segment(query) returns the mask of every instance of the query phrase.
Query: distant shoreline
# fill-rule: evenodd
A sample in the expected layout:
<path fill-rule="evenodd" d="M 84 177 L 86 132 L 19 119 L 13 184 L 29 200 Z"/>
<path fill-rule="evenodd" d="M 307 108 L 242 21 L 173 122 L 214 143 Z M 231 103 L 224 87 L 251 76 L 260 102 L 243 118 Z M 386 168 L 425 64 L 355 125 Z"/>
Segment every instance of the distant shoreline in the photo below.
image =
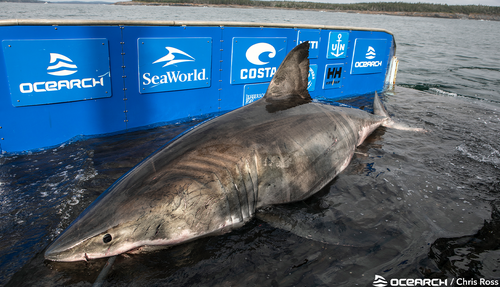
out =
<path fill-rule="evenodd" d="M 155 6 L 174 6 L 197 7 L 221 7 L 225 8 L 264 9 L 296 10 L 333 12 L 366 14 L 385 15 L 397 16 L 420 17 L 429 17 L 436 18 L 455 19 L 481 20 L 496 21 L 500 21 L 500 15 L 474 14 L 451 13 L 435 12 L 405 12 L 373 11 L 351 10 L 330 10 L 326 9 L 304 8 L 269 7 L 232 4 L 207 4 L 185 3 L 152 2 L 134 1 L 129 1 L 125 2 L 117 2 L 113 5 L 132 5 Z"/>

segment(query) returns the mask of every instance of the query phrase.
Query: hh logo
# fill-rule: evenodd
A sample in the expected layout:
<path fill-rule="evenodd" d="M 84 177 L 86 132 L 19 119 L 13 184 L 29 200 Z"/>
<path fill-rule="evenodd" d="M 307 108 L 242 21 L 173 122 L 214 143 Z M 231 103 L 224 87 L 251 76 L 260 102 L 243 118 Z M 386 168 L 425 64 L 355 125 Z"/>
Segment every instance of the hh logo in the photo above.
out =
<path fill-rule="evenodd" d="M 343 64 L 330 64 L 325 66 L 325 73 L 323 85 L 323 89 L 327 89 L 340 88 L 342 87 L 343 71 Z"/>
<path fill-rule="evenodd" d="M 286 55 L 286 38 L 233 38 L 233 42 L 231 68 L 231 84 L 253 83 L 266 82 L 270 81 L 276 72 L 279 66 Z"/>
<path fill-rule="evenodd" d="M 138 38 L 139 57 L 140 92 L 145 93 L 160 92 L 210 87 L 212 47 L 212 38 L 202 37 L 204 38 Z"/>

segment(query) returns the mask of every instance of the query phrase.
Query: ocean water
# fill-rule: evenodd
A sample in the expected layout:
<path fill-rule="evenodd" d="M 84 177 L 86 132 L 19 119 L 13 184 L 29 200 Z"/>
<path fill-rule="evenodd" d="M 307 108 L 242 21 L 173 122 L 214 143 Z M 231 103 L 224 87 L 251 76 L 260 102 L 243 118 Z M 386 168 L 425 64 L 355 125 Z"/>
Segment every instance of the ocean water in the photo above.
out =
<path fill-rule="evenodd" d="M 294 23 L 381 28 L 394 32 L 400 62 L 396 90 L 383 96 L 388 111 L 395 119 L 412 126 L 426 128 L 427 134 L 379 128 L 359 148 L 348 168 L 319 193 L 304 201 L 270 208 L 243 227 L 227 234 L 198 240 L 168 249 L 147 254 L 118 256 L 104 284 L 108 286 L 363 286 L 372 286 L 376 275 L 390 279 L 422 278 L 446 280 L 447 286 L 458 286 L 466 280 L 500 285 L 500 234 L 500 55 L 498 51 L 500 22 L 403 17 L 310 11 L 197 7 L 161 7 L 82 4 L 22 4 L 1 2 L 0 19 L 29 18 L 60 19 L 163 20 L 198 20 Z M 198 123 L 201 119 L 127 134 L 70 143 L 42 152 L 0 156 L 0 286 L 89 286 L 95 281 L 106 260 L 94 260 L 89 262 L 61 263 L 44 261 L 43 252 L 59 233 L 115 180 L 145 157 L 181 132 Z M 356 99 L 345 102 L 357 106 L 370 105 L 362 100 Z"/>

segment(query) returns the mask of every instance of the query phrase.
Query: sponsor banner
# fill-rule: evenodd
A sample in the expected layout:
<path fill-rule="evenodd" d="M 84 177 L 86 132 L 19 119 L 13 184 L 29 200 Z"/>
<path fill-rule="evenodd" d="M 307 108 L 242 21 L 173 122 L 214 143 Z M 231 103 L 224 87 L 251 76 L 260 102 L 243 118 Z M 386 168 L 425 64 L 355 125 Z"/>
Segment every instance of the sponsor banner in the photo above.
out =
<path fill-rule="evenodd" d="M 388 55 L 386 54 L 387 40 L 385 39 L 359 39 L 359 38 L 355 40 L 355 44 L 353 54 L 353 58 L 351 68 L 351 74 L 365 74 L 378 73 L 383 72 L 387 62 Z"/>
<path fill-rule="evenodd" d="M 246 105 L 251 103 L 263 97 L 264 97 L 265 94 L 269 85 L 269 83 L 263 83 L 261 84 L 253 84 L 245 85 L 244 88 L 244 92 L 243 105 Z"/>
<path fill-rule="evenodd" d="M 333 32 L 333 31 L 329 33 L 329 37 L 327 51 L 327 59 L 341 59 L 346 58 L 348 50 L 349 34 L 349 32 Z"/>
<path fill-rule="evenodd" d="M 323 85 L 323 89 L 328 89 L 341 88 L 342 86 L 343 72 L 344 74 L 343 68 L 343 64 L 329 64 L 325 66 L 325 71 Z"/>
<path fill-rule="evenodd" d="M 195 37 L 191 38 L 138 38 L 138 51 L 139 85 L 140 93 L 150 93 L 210 87 L 211 83 L 212 41 L 212 37 Z"/>
<path fill-rule="evenodd" d="M 271 81 L 279 66 L 287 54 L 287 37 L 263 38 L 257 38 L 235 37 L 232 44 L 231 75 L 231 84 L 241 84 L 267 82 Z"/>
<path fill-rule="evenodd" d="M 317 74 L 317 64 L 310 64 L 309 68 L 308 81 L 308 91 L 311 92 L 315 90 Z"/>
<path fill-rule="evenodd" d="M 3 40 L 2 43 L 12 103 L 15 107 L 66 102 L 111 97 L 111 88 L 108 39 L 76 39 L 62 40 Z"/>
<path fill-rule="evenodd" d="M 313 59 L 318 58 L 319 50 L 320 35 L 320 31 L 314 30 L 299 30 L 298 32 L 297 41 L 297 45 L 302 43 L 305 41 L 309 41 L 309 59 Z"/>

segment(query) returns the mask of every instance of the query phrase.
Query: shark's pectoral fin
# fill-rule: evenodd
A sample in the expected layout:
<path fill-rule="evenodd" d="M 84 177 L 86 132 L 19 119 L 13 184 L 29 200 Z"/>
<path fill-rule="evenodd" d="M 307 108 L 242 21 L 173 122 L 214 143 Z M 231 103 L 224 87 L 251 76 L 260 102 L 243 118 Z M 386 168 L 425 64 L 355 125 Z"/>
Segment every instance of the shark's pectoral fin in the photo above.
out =
<path fill-rule="evenodd" d="M 309 63 L 308 57 L 309 51 L 309 42 L 304 42 L 293 49 L 286 57 L 278 69 L 269 86 L 263 100 L 267 103 L 266 107 L 267 111 L 272 113 L 277 111 L 284 110 L 300 105 L 311 102 L 312 100 L 307 90 L 308 83 Z"/>
<path fill-rule="evenodd" d="M 356 223 L 351 221 L 344 222 L 344 220 L 335 218 L 331 212 L 324 216 L 313 217 L 307 211 L 292 209 L 288 209 L 281 206 L 271 206 L 259 209 L 256 213 L 256 217 L 260 220 L 265 222 L 275 228 L 284 230 L 303 238 L 326 244 L 350 247 L 369 247 L 375 245 L 381 238 L 369 235 L 371 230 L 365 230 Z M 364 236 L 359 236 L 361 234 Z"/>

